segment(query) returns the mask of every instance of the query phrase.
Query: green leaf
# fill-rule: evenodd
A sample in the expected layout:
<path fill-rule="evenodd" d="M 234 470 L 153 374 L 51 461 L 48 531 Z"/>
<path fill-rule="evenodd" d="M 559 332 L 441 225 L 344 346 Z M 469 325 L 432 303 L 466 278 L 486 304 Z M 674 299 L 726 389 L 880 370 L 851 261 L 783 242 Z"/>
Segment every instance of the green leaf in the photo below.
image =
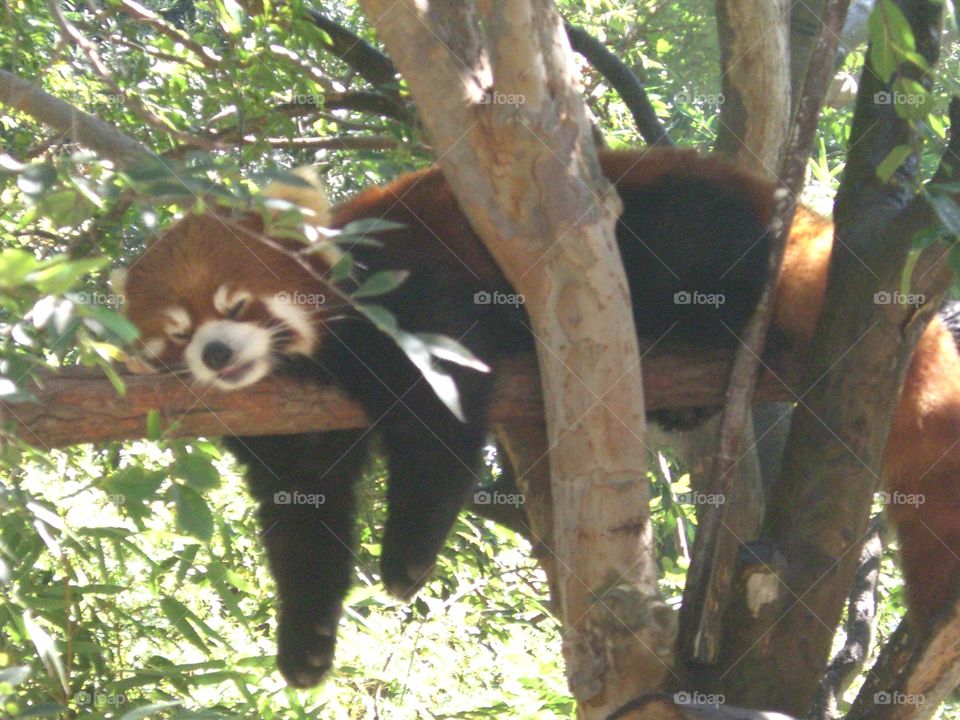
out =
<path fill-rule="evenodd" d="M 11 403 L 36 402 L 36 396 L 21 387 L 11 379 L 0 375 L 0 400 L 6 403 Z"/>
<path fill-rule="evenodd" d="M 876 171 L 879 178 L 884 182 L 889 182 L 896 171 L 911 154 L 912 148 L 908 145 L 898 145 L 892 149 L 878 166 Z"/>
<path fill-rule="evenodd" d="M 407 228 L 404 224 L 388 220 L 377 218 L 363 218 L 363 219 L 352 221 L 340 229 L 340 236 L 364 236 L 368 234 L 374 234 L 382 232 L 401 230 Z"/>
<path fill-rule="evenodd" d="M 27 195 L 35 198 L 42 195 L 48 189 L 53 186 L 57 179 L 57 174 L 53 165 L 45 163 L 38 163 L 30 166 L 23 171 L 19 176 L 17 180 L 17 185 L 21 191 Z"/>
<path fill-rule="evenodd" d="M 39 262 L 31 253 L 17 249 L 6 249 L 0 252 L 0 285 L 7 287 L 13 287 L 20 284 L 26 277 L 38 267 Z"/>
<path fill-rule="evenodd" d="M 120 469 L 110 475 L 103 481 L 102 486 L 107 494 L 118 496 L 118 500 L 125 502 L 133 501 L 140 502 L 156 499 L 156 494 L 166 476 L 165 472 L 161 470 L 149 471 L 139 466 L 129 466 Z"/>
<path fill-rule="evenodd" d="M 214 525 L 212 514 L 204 498 L 190 487 L 177 483 L 171 489 L 175 505 L 177 526 L 180 531 L 204 542 L 209 542 L 212 537 Z"/>
<path fill-rule="evenodd" d="M 17 160 L 8 154 L 4 153 L 0 153 L 0 172 L 15 174 L 19 174 L 26 170 L 29 166 Z"/>
<path fill-rule="evenodd" d="M 361 298 L 382 295 L 392 291 L 406 280 L 410 273 L 405 270 L 388 270 L 377 272 L 365 280 L 357 290 L 352 293 L 352 298 Z"/>
<path fill-rule="evenodd" d="M 120 720 L 141 720 L 150 716 L 160 711 L 175 707 L 182 705 L 182 701 L 168 701 L 164 702 L 159 702 L 140 707 L 130 711 L 121 716 Z"/>
<path fill-rule="evenodd" d="M 59 652 L 53 639 L 42 626 L 40 626 L 28 612 L 23 615 L 23 623 L 48 673 L 56 678 L 65 692 L 69 694 L 69 688 L 63 663 Z"/>
<path fill-rule="evenodd" d="M 417 337 L 421 339 L 434 357 L 482 372 L 490 372 L 490 368 L 456 340 L 447 336 L 431 333 L 418 333 Z"/>
<path fill-rule="evenodd" d="M 139 335 L 139 331 L 135 325 L 120 313 L 111 308 L 99 305 L 79 305 L 84 316 L 93 320 L 99 324 L 122 344 L 131 344 Z"/>
<path fill-rule="evenodd" d="M 96 257 L 72 261 L 60 261 L 31 273 L 27 278 L 36 288 L 39 292 L 47 294 L 62 294 L 74 286 L 84 275 L 104 268 L 111 260 L 106 257 Z"/>
<path fill-rule="evenodd" d="M 40 204 L 45 214 L 58 226 L 75 226 L 90 218 L 97 208 L 82 194 L 74 188 L 62 188 L 44 194 L 40 200 Z"/>
<path fill-rule="evenodd" d="M 357 304 L 356 308 L 365 316 L 380 330 L 392 336 L 399 330 L 396 319 L 390 311 L 378 305 L 361 304 Z"/>
<path fill-rule="evenodd" d="M 925 118 L 933 108 L 933 97 L 927 89 L 920 83 L 909 78 L 901 77 L 896 80 L 893 87 L 894 92 L 891 97 L 896 111 L 899 117 L 910 120 L 919 120 Z"/>
<path fill-rule="evenodd" d="M 431 353 L 427 345 L 418 336 L 402 331 L 398 331 L 392 334 L 401 349 L 411 361 L 420 371 L 437 396 L 459 421 L 465 422 L 465 417 L 461 405 L 458 390 L 452 377 L 447 373 L 439 369 L 431 360 Z"/>
<path fill-rule="evenodd" d="M 160 599 L 161 610 L 167 619 L 183 636 L 186 640 L 205 653 L 210 651 L 199 634 L 187 618 L 194 616 L 187 607 L 171 596 L 167 595 Z"/>
<path fill-rule="evenodd" d="M 117 372 L 113 365 L 101 357 L 96 355 L 96 363 L 107 378 L 118 395 L 125 396 L 126 392 L 126 387 L 124 382 Z"/>
<path fill-rule="evenodd" d="M 161 439 L 162 439 L 164 431 L 162 417 L 158 411 L 152 409 L 147 413 L 146 424 L 147 439 L 155 441 Z"/>
<path fill-rule="evenodd" d="M 869 18 L 868 25 L 870 41 L 870 63 L 878 77 L 886 84 L 890 82 L 898 66 L 898 61 L 896 51 L 895 35 L 903 36 L 904 27 L 912 40 L 908 22 L 901 12 L 891 0 L 879 0 Z"/>
<path fill-rule="evenodd" d="M 15 687 L 28 679 L 31 673 L 29 666 L 12 666 L 0 670 L 0 683 L 9 685 Z"/>
<path fill-rule="evenodd" d="M 221 481 L 220 474 L 212 464 L 209 457 L 201 453 L 194 453 L 180 455 L 172 466 L 170 472 L 171 476 L 183 479 L 192 487 L 199 490 L 211 489 L 219 486 Z"/>
<path fill-rule="evenodd" d="M 229 35 L 238 36 L 242 33 L 245 14 L 242 7 L 234 0 L 215 0 L 215 5 L 217 9 L 217 17 L 220 25 L 224 32 Z"/>
<path fill-rule="evenodd" d="M 349 277 L 354 267 L 354 262 L 351 254 L 344 254 L 330 270 L 330 278 L 333 283 L 339 282 Z"/>

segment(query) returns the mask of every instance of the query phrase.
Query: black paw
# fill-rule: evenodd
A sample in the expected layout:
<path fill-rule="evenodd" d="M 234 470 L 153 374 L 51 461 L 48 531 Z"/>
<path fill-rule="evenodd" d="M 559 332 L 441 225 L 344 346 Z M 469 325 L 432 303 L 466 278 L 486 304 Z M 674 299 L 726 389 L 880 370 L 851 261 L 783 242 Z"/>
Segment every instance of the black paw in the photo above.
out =
<path fill-rule="evenodd" d="M 421 587 L 430 579 L 435 565 L 434 561 L 416 562 L 409 562 L 399 558 L 391 558 L 385 555 L 381 560 L 381 575 L 384 586 L 391 595 L 402 600 L 410 600 Z"/>
<path fill-rule="evenodd" d="M 289 685 L 296 688 L 308 688 L 316 686 L 332 666 L 336 639 L 336 623 L 326 624 L 286 622 L 281 616 L 278 629 L 277 646 L 277 667 Z"/>

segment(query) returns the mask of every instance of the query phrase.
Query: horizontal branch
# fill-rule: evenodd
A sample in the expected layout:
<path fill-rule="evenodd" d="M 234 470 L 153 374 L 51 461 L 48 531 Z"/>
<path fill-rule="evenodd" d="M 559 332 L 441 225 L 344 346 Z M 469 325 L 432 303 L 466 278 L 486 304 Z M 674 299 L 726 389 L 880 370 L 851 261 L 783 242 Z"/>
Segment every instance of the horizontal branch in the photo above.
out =
<path fill-rule="evenodd" d="M 26 442 L 44 448 L 60 447 L 81 443 L 140 438 L 146 436 L 147 416 L 152 409 L 160 413 L 166 437 L 280 434 L 368 427 L 369 421 L 361 407 L 334 387 L 291 378 L 271 377 L 243 391 L 225 392 L 193 385 L 176 375 L 125 376 L 126 394 L 120 397 L 105 378 L 94 371 L 74 370 L 44 379 L 42 387 L 32 388 L 38 403 L 0 404 L 0 412 L 11 425 L 12 432 Z M 661 355 L 644 359 L 644 390 L 648 410 L 722 405 L 729 368 L 729 356 L 700 357 Z M 540 382 L 532 356 L 507 363 L 499 374 L 491 410 L 491 421 L 541 418 Z M 760 376 L 757 399 L 789 399 L 800 369 L 786 362 Z"/>

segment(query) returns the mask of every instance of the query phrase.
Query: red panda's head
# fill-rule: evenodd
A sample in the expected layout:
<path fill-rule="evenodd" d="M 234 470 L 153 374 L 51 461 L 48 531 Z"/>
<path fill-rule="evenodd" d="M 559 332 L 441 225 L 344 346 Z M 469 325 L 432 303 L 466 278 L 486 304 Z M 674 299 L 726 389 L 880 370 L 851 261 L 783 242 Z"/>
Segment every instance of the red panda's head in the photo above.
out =
<path fill-rule="evenodd" d="M 329 287 L 316 276 L 325 268 L 314 265 L 305 268 L 292 254 L 303 246 L 294 241 L 263 241 L 263 223 L 256 215 L 237 219 L 214 213 L 183 218 L 152 243 L 122 277 L 125 314 L 140 330 L 140 359 L 157 369 L 187 369 L 195 380 L 227 391 L 251 385 L 270 373 L 284 357 L 313 354 L 319 346 L 323 315 L 335 303 Z"/>

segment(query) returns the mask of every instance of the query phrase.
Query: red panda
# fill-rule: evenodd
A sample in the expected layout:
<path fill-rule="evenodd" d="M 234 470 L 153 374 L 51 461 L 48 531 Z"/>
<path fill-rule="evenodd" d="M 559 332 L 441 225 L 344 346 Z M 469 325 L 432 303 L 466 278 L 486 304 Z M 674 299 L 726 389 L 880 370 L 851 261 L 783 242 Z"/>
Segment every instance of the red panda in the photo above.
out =
<path fill-rule="evenodd" d="M 465 422 L 458 422 L 395 343 L 348 303 L 325 277 L 331 261 L 315 254 L 295 254 L 302 246 L 291 240 L 262 241 L 263 221 L 256 215 L 208 214 L 183 218 L 155 241 L 127 272 L 126 310 L 141 331 L 143 355 L 155 366 L 187 370 L 196 381 L 225 391 L 247 386 L 272 372 L 294 372 L 336 383 L 363 404 L 381 438 L 388 465 L 387 520 L 382 539 L 381 575 L 389 592 L 407 599 L 423 584 L 465 498 L 475 484 L 488 425 L 485 417 L 493 378 L 504 358 L 533 349 L 523 306 L 490 301 L 513 291 L 459 208 L 439 169 L 428 169 L 363 192 L 333 210 L 331 225 L 338 228 L 360 218 L 382 218 L 397 224 L 374 232 L 381 245 L 358 244 L 349 251 L 367 274 L 391 268 L 411 271 L 405 282 L 378 300 L 407 331 L 439 333 L 455 338 L 493 369 L 489 374 L 452 364 L 445 366 L 457 383 Z M 764 280 L 774 185 L 721 159 L 678 150 L 600 153 L 601 166 L 624 200 L 617 233 L 640 337 L 718 347 L 731 346 L 757 301 Z M 331 666 L 338 620 L 353 571 L 354 483 L 368 454 L 368 430 L 293 435 L 228 438 L 227 443 L 245 464 L 250 491 L 258 502 L 264 542 L 278 593 L 278 666 L 289 683 L 298 687 L 314 686 Z M 912 613 L 925 616 L 948 594 L 960 570 L 960 442 L 960 356 L 942 322 L 933 320 L 916 350 L 888 443 L 885 472 L 886 490 L 925 496 L 924 505 L 891 505 L 891 515 L 898 530 Z M 799 207 L 786 253 L 772 334 L 802 348 L 811 337 L 821 307 L 832 240 L 831 222 Z M 296 504 L 288 500 L 297 493 L 324 495 L 323 504 Z M 713 308 L 690 301 L 691 293 L 724 297 Z"/>

